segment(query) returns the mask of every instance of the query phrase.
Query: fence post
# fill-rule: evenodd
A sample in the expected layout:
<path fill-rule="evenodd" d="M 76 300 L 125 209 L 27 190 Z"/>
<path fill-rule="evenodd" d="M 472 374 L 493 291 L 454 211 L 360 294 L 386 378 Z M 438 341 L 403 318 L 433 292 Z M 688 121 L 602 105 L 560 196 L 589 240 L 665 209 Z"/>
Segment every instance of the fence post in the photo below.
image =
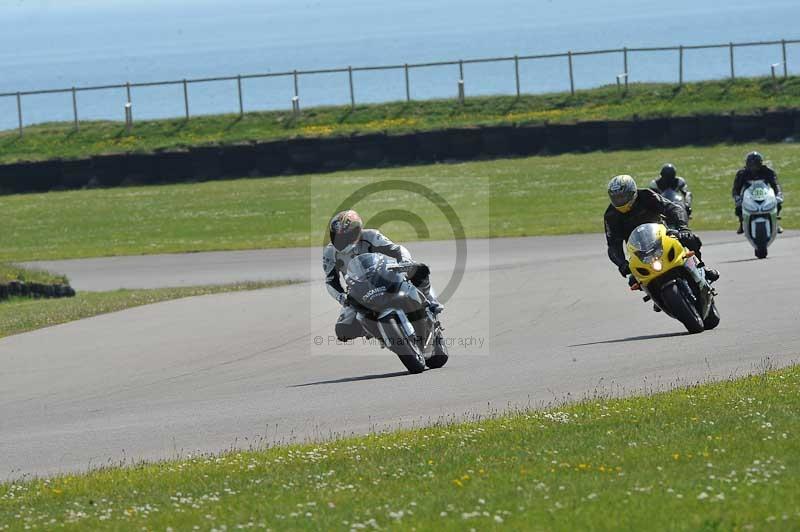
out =
<path fill-rule="evenodd" d="M 354 88 L 353 79 L 352 66 L 348 66 L 349 87 L 351 104 L 351 109 L 355 108 Z"/>
<path fill-rule="evenodd" d="M 404 65 L 405 85 L 406 95 L 406 101 L 410 103 L 410 89 L 409 72 L 409 68 L 407 63 L 405 64 Z"/>
<path fill-rule="evenodd" d="M 683 86 L 683 80 L 684 60 L 684 49 L 683 45 L 679 45 L 679 86 Z"/>
<path fill-rule="evenodd" d="M 464 80 L 463 65 L 463 61 L 459 59 L 459 69 L 458 92 L 458 99 L 461 104 L 463 104 L 465 95 L 464 90 Z"/>
<path fill-rule="evenodd" d="M 18 118 L 19 136 L 22 137 L 23 135 L 23 117 L 22 112 L 21 93 L 17 92 L 16 96 L 17 102 Z"/>
<path fill-rule="evenodd" d="M 240 73 L 237 77 L 238 100 L 239 104 L 239 112 L 240 118 L 244 113 L 243 102 L 242 79 Z"/>
<path fill-rule="evenodd" d="M 189 105 L 188 92 L 188 84 L 186 79 L 184 79 L 183 82 L 184 101 L 185 105 L 185 119 L 188 121 L 190 117 Z"/>
<path fill-rule="evenodd" d="M 734 56 L 734 46 L 732 42 L 730 42 L 729 45 L 730 67 L 731 79 L 735 80 Z"/>
<path fill-rule="evenodd" d="M 79 130 L 79 123 L 77 103 L 76 88 L 72 86 L 72 102 L 73 106 L 74 128 L 75 130 Z"/>
<path fill-rule="evenodd" d="M 785 39 L 782 39 L 781 43 L 782 47 L 782 52 L 783 70 L 784 78 L 788 78 L 788 67 L 787 62 L 786 43 Z"/>
<path fill-rule="evenodd" d="M 570 85 L 570 89 L 571 95 L 575 95 L 573 69 L 572 52 L 568 50 L 568 61 L 569 71 Z"/>
<path fill-rule="evenodd" d="M 625 74 L 625 90 L 627 93 L 628 87 L 628 51 L 627 47 L 624 47 L 623 49 L 624 69 L 623 73 Z"/>
<path fill-rule="evenodd" d="M 127 102 L 130 103 L 131 103 L 131 89 L 130 82 L 127 82 L 126 85 L 126 90 Z"/>
<path fill-rule="evenodd" d="M 517 98 L 521 97 L 520 96 L 520 88 L 519 65 L 519 60 L 517 55 L 515 55 L 514 58 L 515 71 L 516 93 Z"/>

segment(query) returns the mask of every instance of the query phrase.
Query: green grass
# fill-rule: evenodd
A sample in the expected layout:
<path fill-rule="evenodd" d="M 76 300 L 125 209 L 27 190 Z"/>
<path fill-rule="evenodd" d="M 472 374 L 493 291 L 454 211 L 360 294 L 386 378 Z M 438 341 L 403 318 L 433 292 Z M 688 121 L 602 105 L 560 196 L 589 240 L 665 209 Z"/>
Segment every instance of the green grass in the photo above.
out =
<path fill-rule="evenodd" d="M 121 122 L 82 122 L 80 131 L 73 131 L 72 123 L 51 123 L 26 127 L 23 138 L 19 138 L 16 130 L 0 132 L 0 162 L 66 157 L 84 157 L 88 155 L 129 151 L 150 151 L 160 148 L 295 137 L 342 135 L 357 132 L 428 130 L 460 126 L 514 123 L 565 122 L 585 120 L 664 116 L 736 112 L 747 113 L 765 110 L 800 107 L 800 77 L 791 77 L 776 83 L 768 78 L 741 79 L 734 81 L 710 81 L 686 84 L 682 88 L 672 84 L 632 84 L 626 97 L 613 86 L 581 91 L 572 96 L 568 92 L 539 95 L 476 97 L 468 98 L 463 106 L 453 100 L 438 100 L 367 105 L 311 108 L 305 109 L 298 120 L 285 111 L 248 113 L 243 118 L 236 115 L 219 115 L 195 117 L 187 122 L 183 119 L 138 121 L 129 135 Z"/>
<path fill-rule="evenodd" d="M 289 284 L 289 282 L 251 282 L 222 285 L 136 290 L 119 290 L 107 292 L 79 292 L 74 298 L 37 300 L 19 298 L 0 303 L 0 338 L 29 331 L 135 307 L 181 298 L 219 293 L 261 289 Z"/>
<path fill-rule="evenodd" d="M 66 276 L 49 272 L 44 270 L 33 268 L 24 268 L 10 264 L 6 264 L 0 263 L 0 283 L 6 284 L 11 281 L 21 281 L 27 283 L 58 284 L 68 284 L 68 280 Z"/>
<path fill-rule="evenodd" d="M 261 451 L 236 452 L 55 478 L 0 484 L 0 521 L 13 529 L 56 522 L 68 530 L 203 529 L 344 530 L 378 528 L 396 530 L 492 530 L 784 530 L 800 528 L 800 416 L 800 369 L 794 367 L 737 380 L 685 388 L 652 396 L 609 400 L 595 399 L 556 410 L 519 412 L 488 420 L 346 439 L 312 445 L 278 447 Z"/>
<path fill-rule="evenodd" d="M 386 179 L 407 179 L 424 184 L 443 195 L 459 215 L 469 237 L 494 237 L 562 234 L 603 231 L 602 215 L 607 205 L 606 184 L 610 177 L 619 173 L 632 173 L 644 187 L 667 160 L 676 164 L 695 192 L 695 218 L 692 226 L 700 230 L 736 228 L 729 188 L 746 152 L 758 148 L 775 164 L 786 191 L 785 227 L 800 228 L 794 192 L 800 184 L 800 150 L 796 144 L 734 145 L 588 153 L 333 173 L 328 175 L 249 179 L 192 184 L 54 192 L 0 197 L 0 208 L 4 214 L 3 230 L 0 234 L 0 261 L 5 261 L 316 245 L 322 243 L 328 218 L 346 196 L 363 185 Z M 385 209 L 407 209 L 418 213 L 429 226 L 430 238 L 452 238 L 450 226 L 434 205 L 409 193 L 396 192 L 374 196 L 354 206 L 368 219 Z M 419 238 L 411 226 L 393 221 L 382 228 L 394 239 L 402 242 Z"/>

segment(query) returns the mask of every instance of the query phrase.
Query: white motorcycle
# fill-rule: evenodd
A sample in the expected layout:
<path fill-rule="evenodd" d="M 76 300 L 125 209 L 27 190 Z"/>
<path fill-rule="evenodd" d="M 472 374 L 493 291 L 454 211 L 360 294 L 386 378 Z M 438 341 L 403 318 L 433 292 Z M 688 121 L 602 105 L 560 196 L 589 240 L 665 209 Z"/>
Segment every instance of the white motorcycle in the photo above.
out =
<path fill-rule="evenodd" d="M 762 180 L 753 180 L 744 191 L 742 198 L 742 218 L 744 234 L 755 250 L 755 256 L 760 259 L 767 258 L 767 249 L 778 233 L 778 200 L 771 186 Z"/>

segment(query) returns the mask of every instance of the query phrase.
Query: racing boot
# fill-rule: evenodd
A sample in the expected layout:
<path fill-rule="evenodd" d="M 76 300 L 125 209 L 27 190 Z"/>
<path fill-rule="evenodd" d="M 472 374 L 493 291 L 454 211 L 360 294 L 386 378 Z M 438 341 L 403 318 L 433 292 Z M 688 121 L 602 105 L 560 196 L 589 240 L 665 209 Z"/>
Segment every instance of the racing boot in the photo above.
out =
<path fill-rule="evenodd" d="M 429 279 L 425 279 L 424 281 L 419 283 L 417 287 L 424 295 L 428 302 L 428 306 L 433 314 L 437 315 L 443 311 L 445 307 L 441 304 L 435 296 L 432 289 L 431 284 Z"/>
<path fill-rule="evenodd" d="M 705 265 L 701 263 L 700 266 L 704 269 L 705 273 L 705 277 L 709 284 L 712 284 L 717 281 L 720 277 L 718 270 L 706 267 Z"/>
<path fill-rule="evenodd" d="M 739 223 L 736 233 L 740 235 L 743 234 L 744 230 L 743 229 L 742 221 L 740 219 Z"/>

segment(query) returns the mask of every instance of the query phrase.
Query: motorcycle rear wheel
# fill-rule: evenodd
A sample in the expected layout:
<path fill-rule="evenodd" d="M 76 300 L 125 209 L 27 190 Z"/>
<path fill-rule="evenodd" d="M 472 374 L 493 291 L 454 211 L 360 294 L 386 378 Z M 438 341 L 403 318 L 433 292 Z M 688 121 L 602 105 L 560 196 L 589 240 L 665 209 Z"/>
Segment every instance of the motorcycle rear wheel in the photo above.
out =
<path fill-rule="evenodd" d="M 383 322 L 384 327 L 384 331 L 390 343 L 386 346 L 399 357 L 400 360 L 410 373 L 415 374 L 422 373 L 425 369 L 425 360 L 423 355 L 419 352 L 411 339 L 407 338 L 396 319 L 393 318 Z"/>
<path fill-rule="evenodd" d="M 676 283 L 673 283 L 664 288 L 662 292 L 662 297 L 666 305 L 670 311 L 686 328 L 689 333 L 696 334 L 704 331 L 705 327 L 703 321 L 694 307 L 684 297 Z"/>

